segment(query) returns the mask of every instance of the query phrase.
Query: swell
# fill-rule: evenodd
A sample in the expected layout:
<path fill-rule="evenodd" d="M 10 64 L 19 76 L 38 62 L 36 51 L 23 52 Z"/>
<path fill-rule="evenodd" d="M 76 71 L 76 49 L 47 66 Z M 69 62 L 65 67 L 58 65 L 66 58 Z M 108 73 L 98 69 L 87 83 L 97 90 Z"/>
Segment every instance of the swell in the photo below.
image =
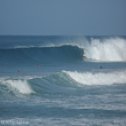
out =
<path fill-rule="evenodd" d="M 125 93 L 125 87 L 126 81 L 125 74 L 126 76 L 126 72 L 124 69 L 124 71 L 120 71 L 96 72 L 84 72 L 68 71 L 64 71 L 56 73 L 43 77 L 38 77 L 14 78 L 1 78 L 0 81 L 0 92 L 1 96 L 5 95 L 10 96 L 8 95 L 13 94 L 17 96 L 21 94 L 22 95 L 31 95 L 31 94 L 35 95 L 54 94 L 60 94 L 79 95 L 83 94 L 82 95 L 90 93 L 91 94 L 103 93 L 107 92 L 111 93 L 118 92 Z M 112 87 L 111 89 L 111 86 L 115 86 L 114 85 L 119 87 L 120 86 L 124 86 L 124 88 L 116 88 Z"/>

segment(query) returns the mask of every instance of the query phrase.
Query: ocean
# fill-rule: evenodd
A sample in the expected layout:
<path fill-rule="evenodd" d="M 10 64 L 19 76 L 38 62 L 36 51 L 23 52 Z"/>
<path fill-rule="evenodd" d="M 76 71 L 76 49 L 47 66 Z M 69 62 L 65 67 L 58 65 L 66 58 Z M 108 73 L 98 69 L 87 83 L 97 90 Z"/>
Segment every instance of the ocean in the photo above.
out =
<path fill-rule="evenodd" d="M 126 37 L 124 36 L 51 36 L 0 36 L 0 126 L 125 126 L 126 124 Z"/>

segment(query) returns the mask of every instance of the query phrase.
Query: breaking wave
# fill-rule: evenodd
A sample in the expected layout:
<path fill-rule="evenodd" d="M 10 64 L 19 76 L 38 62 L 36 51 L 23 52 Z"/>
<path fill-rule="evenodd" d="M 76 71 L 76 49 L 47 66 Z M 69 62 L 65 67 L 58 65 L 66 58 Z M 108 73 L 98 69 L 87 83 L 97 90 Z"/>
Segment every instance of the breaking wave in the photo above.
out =
<path fill-rule="evenodd" d="M 34 93 L 34 92 L 27 81 L 28 80 L 22 80 L 18 79 L 20 80 L 12 79 L 8 80 L 10 79 L 5 80 L 7 79 L 2 79 L 1 81 L 0 79 L 0 84 L 3 86 L 5 86 L 11 91 L 15 93 L 18 92 L 22 94 L 30 94 Z"/>
<path fill-rule="evenodd" d="M 125 48 L 126 50 L 126 39 L 122 38 L 121 38 L 115 37 L 117 38 L 112 38 L 100 39 L 96 38 L 98 39 L 91 38 L 90 40 L 84 39 L 78 39 L 73 41 L 69 41 L 65 43 L 61 43 L 56 45 L 54 44 L 50 44 L 45 47 L 60 47 L 65 45 L 70 46 L 70 45 L 72 46 L 76 46 L 81 49 L 83 49 L 83 54 L 84 58 L 88 59 L 88 61 L 106 62 L 121 62 L 126 61 Z"/>
<path fill-rule="evenodd" d="M 110 39 L 106 39 L 102 40 L 98 39 L 92 39 L 91 43 L 88 45 L 84 51 L 84 56 L 91 60 L 101 62 L 101 61 L 104 62 L 119 62 L 126 61 L 126 56 L 125 52 L 126 46 L 126 41 L 125 39 L 117 38 L 112 38 Z"/>
<path fill-rule="evenodd" d="M 84 85 L 84 89 L 86 85 L 93 86 L 99 85 L 100 86 L 114 85 L 114 84 L 118 85 L 122 84 L 126 84 L 126 72 L 125 70 L 123 71 L 119 71 L 97 72 L 86 72 L 68 71 L 64 71 L 56 73 L 43 77 L 35 77 L 20 79 L 12 79 L 6 78 L 0 79 L 0 94 L 4 93 L 8 93 L 12 92 L 14 94 L 21 94 L 26 95 L 35 94 L 42 95 L 46 93 L 52 94 L 58 93 L 71 94 L 76 90 L 80 89 L 82 90 Z M 77 92 L 80 93 L 80 92 L 81 91 Z"/>
<path fill-rule="evenodd" d="M 74 80 L 79 83 L 85 85 L 105 85 L 120 84 L 125 84 L 126 82 L 126 76 L 125 78 L 126 74 L 126 71 L 121 71 L 105 72 L 81 72 L 83 73 L 79 72 L 75 71 L 76 72 L 67 71 L 63 71 Z"/>
<path fill-rule="evenodd" d="M 83 39 L 85 40 L 79 40 L 64 42 L 59 43 L 59 44 L 55 43 L 44 45 L 34 46 L 36 45 L 24 46 L 18 46 L 13 48 L 1 49 L 0 50 L 0 63 L 3 63 L 1 64 L 8 62 L 8 59 L 13 65 L 14 63 L 18 64 L 23 63 L 27 64 L 32 63 L 43 63 L 47 64 L 51 62 L 52 63 L 58 63 L 79 61 L 83 61 L 83 60 L 91 62 L 126 62 L 126 56 L 125 52 L 126 46 L 126 39 L 122 38 L 115 38 L 99 39 L 93 38 L 89 40 Z"/>

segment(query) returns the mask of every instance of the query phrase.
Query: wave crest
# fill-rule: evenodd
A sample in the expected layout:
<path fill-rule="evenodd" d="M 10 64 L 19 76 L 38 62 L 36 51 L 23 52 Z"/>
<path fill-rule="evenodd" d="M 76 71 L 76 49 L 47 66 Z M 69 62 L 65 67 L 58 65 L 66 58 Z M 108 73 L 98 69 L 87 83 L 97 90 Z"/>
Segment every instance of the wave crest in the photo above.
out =
<path fill-rule="evenodd" d="M 86 85 L 107 85 L 118 84 L 122 84 L 126 83 L 126 71 L 121 71 L 105 72 L 81 72 L 83 73 L 75 71 L 74 72 L 68 71 L 62 71 L 65 73 L 75 81 L 81 84 Z"/>

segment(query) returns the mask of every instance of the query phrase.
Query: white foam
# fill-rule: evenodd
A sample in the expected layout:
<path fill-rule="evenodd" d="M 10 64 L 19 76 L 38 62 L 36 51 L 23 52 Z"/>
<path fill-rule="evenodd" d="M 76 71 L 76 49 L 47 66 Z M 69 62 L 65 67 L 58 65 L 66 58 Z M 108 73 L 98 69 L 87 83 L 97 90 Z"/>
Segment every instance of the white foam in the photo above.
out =
<path fill-rule="evenodd" d="M 126 61 L 126 51 L 125 53 L 126 47 L 126 40 L 121 38 L 110 38 L 108 39 L 101 40 L 99 39 L 92 39 L 91 43 L 85 48 L 87 49 L 84 49 L 84 56 L 89 59 L 96 61 L 109 62 L 119 62 Z"/>
<path fill-rule="evenodd" d="M 62 71 L 64 72 L 75 81 L 81 84 L 88 85 L 105 85 L 120 84 L 125 84 L 126 82 L 126 71 L 122 71 L 106 72 L 85 72 L 81 73 L 76 71 L 73 72 L 69 71 Z"/>
<path fill-rule="evenodd" d="M 10 89 L 14 91 L 15 90 L 22 94 L 29 94 L 34 93 L 34 92 L 27 81 L 28 80 L 0 80 L 1 84 L 4 84 L 5 85 Z"/>

